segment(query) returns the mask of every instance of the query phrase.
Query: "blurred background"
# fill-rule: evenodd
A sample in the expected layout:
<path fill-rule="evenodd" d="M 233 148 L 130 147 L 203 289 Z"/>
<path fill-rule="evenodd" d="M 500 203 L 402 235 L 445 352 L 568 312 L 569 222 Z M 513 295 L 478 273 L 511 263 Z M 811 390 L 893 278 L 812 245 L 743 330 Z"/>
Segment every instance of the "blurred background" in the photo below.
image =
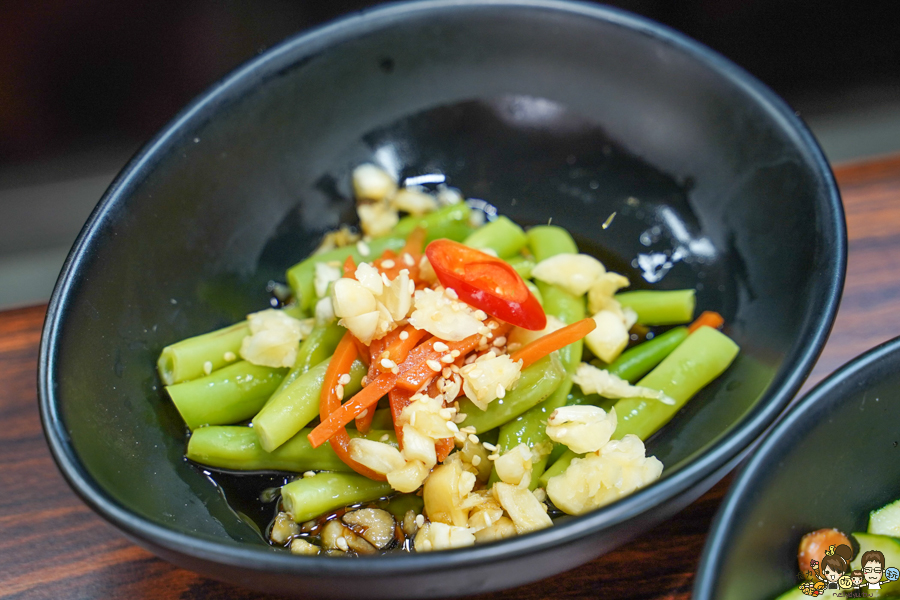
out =
<path fill-rule="evenodd" d="M 36 0 L 5 0 L 0 3 L 0 309 L 48 300 L 63 260 L 85 220 L 116 173 L 137 150 L 185 104 L 232 69 L 286 37 L 336 17 L 378 4 L 356 0 Z M 900 13 L 897 2 L 774 0 L 625 0 L 608 3 L 664 23 L 710 46 L 754 74 L 788 101 L 812 129 L 832 162 L 850 161 L 900 151 Z"/>

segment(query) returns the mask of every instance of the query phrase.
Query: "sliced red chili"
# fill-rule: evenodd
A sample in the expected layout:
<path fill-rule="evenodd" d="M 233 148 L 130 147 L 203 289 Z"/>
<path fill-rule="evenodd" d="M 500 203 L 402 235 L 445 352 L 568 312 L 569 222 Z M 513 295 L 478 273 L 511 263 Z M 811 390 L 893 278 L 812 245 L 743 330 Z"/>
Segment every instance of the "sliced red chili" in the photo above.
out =
<path fill-rule="evenodd" d="M 542 308 L 521 277 L 507 262 L 446 238 L 430 242 L 425 252 L 439 280 L 444 287 L 453 289 L 462 300 L 474 307 L 511 324 L 531 330 L 540 330 L 546 328 L 546 316 Z"/>

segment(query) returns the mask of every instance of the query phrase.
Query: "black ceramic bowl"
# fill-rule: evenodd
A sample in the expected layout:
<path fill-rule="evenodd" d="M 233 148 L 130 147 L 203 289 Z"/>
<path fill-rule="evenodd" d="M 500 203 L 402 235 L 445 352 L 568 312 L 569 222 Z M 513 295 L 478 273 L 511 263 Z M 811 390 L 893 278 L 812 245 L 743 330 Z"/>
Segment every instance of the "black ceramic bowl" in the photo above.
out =
<path fill-rule="evenodd" d="M 806 533 L 823 528 L 837 528 L 847 534 L 866 530 L 869 512 L 900 497 L 900 363 L 900 338 L 895 338 L 844 365 L 797 403 L 762 442 L 740 472 L 721 507 L 705 547 L 694 590 L 695 600 L 771 599 L 799 584 L 797 558 L 798 541 Z"/>
<path fill-rule="evenodd" d="M 778 414 L 805 379 L 827 336 L 842 288 L 846 246 L 842 208 L 829 168 L 811 135 L 781 100 L 735 65 L 669 29 L 616 10 L 556 1 L 490 2 L 445 1 L 392 5 L 350 17 L 285 42 L 230 75 L 189 106 L 124 168 L 91 216 L 67 261 L 52 299 L 43 337 L 39 376 L 42 413 L 50 448 L 67 480 L 89 505 L 138 543 L 177 564 L 217 578 L 276 592 L 360 597 L 443 596 L 480 592 L 533 581 L 582 564 L 674 514 L 716 482 Z M 405 175 L 441 172 L 454 185 L 524 224 L 561 224 L 639 287 L 698 288 L 699 308 L 720 311 L 743 352 L 725 375 L 698 396 L 648 447 L 667 467 L 660 481 L 607 508 L 541 532 L 492 545 L 438 554 L 400 555 L 348 561 L 276 553 L 238 516 L 203 472 L 183 459 L 185 428 L 159 386 L 153 365 L 162 346 L 232 322 L 267 304 L 266 283 L 315 248 L 323 232 L 355 217 L 348 183 L 351 168 L 370 160 Z M 600 227 L 615 212 L 611 227 Z"/>

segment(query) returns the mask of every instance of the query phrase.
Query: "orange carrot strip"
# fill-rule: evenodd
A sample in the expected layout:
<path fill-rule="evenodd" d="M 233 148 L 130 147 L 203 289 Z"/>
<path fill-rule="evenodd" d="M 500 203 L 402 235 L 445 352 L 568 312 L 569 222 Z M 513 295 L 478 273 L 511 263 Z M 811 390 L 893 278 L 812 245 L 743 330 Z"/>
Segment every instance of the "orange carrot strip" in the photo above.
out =
<path fill-rule="evenodd" d="M 348 256 L 343 266 L 343 277 L 355 279 L 355 272 L 357 267 L 354 260 L 353 256 Z"/>
<path fill-rule="evenodd" d="M 374 405 L 395 386 L 397 376 L 391 373 L 385 373 L 378 377 L 336 410 L 332 411 L 326 418 L 322 419 L 321 423 L 308 434 L 308 439 L 314 448 L 318 447 L 340 430 L 343 430 L 345 426 L 364 410 L 371 409 L 374 413 Z"/>
<path fill-rule="evenodd" d="M 409 324 L 398 334 L 396 339 L 384 348 L 389 352 L 389 358 L 398 365 L 405 361 L 409 353 L 428 333 L 426 330 L 416 329 L 413 325 Z M 401 335 L 404 330 L 407 334 L 406 339 L 402 339 Z"/>
<path fill-rule="evenodd" d="M 426 230 L 418 225 L 409 235 L 406 243 L 401 253 L 408 253 L 415 258 L 422 254 L 424 249 L 426 236 Z"/>
<path fill-rule="evenodd" d="M 358 356 L 364 363 L 368 364 L 370 360 L 369 357 L 369 348 L 358 339 L 354 335 L 350 334 L 353 342 L 357 350 Z"/>
<path fill-rule="evenodd" d="M 512 353 L 510 357 L 512 361 L 523 360 L 523 369 L 551 353 L 583 338 L 596 328 L 596 322 L 591 318 L 586 318 L 548 334 L 528 344 Z"/>
<path fill-rule="evenodd" d="M 454 438 L 442 438 L 444 439 L 437 440 L 435 445 L 436 449 L 437 461 L 439 463 L 443 462 L 455 447 Z"/>
<path fill-rule="evenodd" d="M 394 424 L 396 436 L 401 449 L 403 448 L 403 443 L 402 426 L 399 425 L 399 419 L 403 409 L 411 403 L 411 397 L 415 392 L 395 387 L 389 393 L 389 399 L 392 418 Z"/>
<path fill-rule="evenodd" d="M 714 311 L 705 311 L 688 327 L 689 333 L 692 333 L 703 326 L 708 326 L 718 330 L 724 323 L 724 318 L 718 313 Z"/>
<path fill-rule="evenodd" d="M 357 356 L 357 350 L 351 333 L 347 332 L 339 343 L 332 357 L 323 380 L 323 385 L 320 397 L 320 419 L 325 420 L 329 415 L 340 407 L 340 401 L 337 397 L 335 390 L 340 375 L 349 372 L 353 362 Z M 352 459 L 349 454 L 350 437 L 342 426 L 329 440 L 331 446 L 341 460 L 356 472 L 372 479 L 384 481 L 385 477 L 360 464 Z"/>

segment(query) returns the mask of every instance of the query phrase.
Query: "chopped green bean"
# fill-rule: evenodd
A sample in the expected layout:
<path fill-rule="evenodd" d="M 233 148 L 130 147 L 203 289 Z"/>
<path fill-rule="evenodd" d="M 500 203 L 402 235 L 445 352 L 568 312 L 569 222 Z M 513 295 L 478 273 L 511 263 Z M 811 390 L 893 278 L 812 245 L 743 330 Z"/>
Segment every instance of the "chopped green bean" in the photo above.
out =
<path fill-rule="evenodd" d="M 576 296 L 555 285 L 539 281 L 537 285 L 542 297 L 544 310 L 547 315 L 551 315 L 559 319 L 566 324 L 570 324 L 585 318 L 585 307 L 584 298 Z M 583 351 L 583 341 L 579 340 L 559 350 L 560 359 L 568 372 L 574 372 L 581 360 Z"/>
<path fill-rule="evenodd" d="M 541 261 L 558 254 L 569 253 L 578 253 L 578 248 L 569 232 L 560 227 L 549 225 L 542 225 L 530 228 L 527 233 L 528 243 L 529 247 L 537 262 Z"/>
<path fill-rule="evenodd" d="M 324 470 L 329 471 L 353 471 L 337 455 L 328 443 L 314 449 L 306 437 L 312 429 L 303 429 L 285 443 L 270 453 L 263 450 L 255 429 L 243 426 L 211 426 L 195 429 L 189 440 L 186 455 L 189 459 L 206 466 L 223 469 L 243 471 L 273 470 L 299 472 Z M 397 445 L 394 431 L 372 430 L 363 437 L 379 441 L 387 434 L 389 444 Z M 354 430 L 348 430 L 350 437 L 360 437 L 359 433 Z"/>
<path fill-rule="evenodd" d="M 645 440 L 667 423 L 688 400 L 725 371 L 737 355 L 739 348 L 729 337 L 710 327 L 702 327 L 694 332 L 645 377 L 637 383 L 641 386 L 661 390 L 676 402 L 672 406 L 655 399 L 629 398 L 619 400 L 615 405 L 618 423 L 613 439 L 620 439 L 627 434 L 634 434 Z"/>
<path fill-rule="evenodd" d="M 483 411 L 466 398 L 459 401 L 459 412 L 466 414 L 466 418 L 459 427 L 474 427 L 477 433 L 484 432 L 499 426 L 522 414 L 551 395 L 564 379 L 565 369 L 557 357 L 552 354 L 541 359 L 522 371 L 515 388 L 507 392 L 504 398 L 497 398 L 488 405 L 487 410 Z"/>
<path fill-rule="evenodd" d="M 374 239 L 366 243 L 369 251 L 366 257 L 361 256 L 357 243 L 341 247 L 319 254 L 313 255 L 289 268 L 286 274 L 287 281 L 295 296 L 296 301 L 302 309 L 309 310 L 314 304 L 316 300 L 314 281 L 316 264 L 326 262 L 344 263 L 351 255 L 358 264 L 362 259 L 373 260 L 382 254 L 386 249 L 399 250 L 406 244 L 405 237 L 398 235 L 391 235 Z"/>
<path fill-rule="evenodd" d="M 596 365 L 606 370 L 610 373 L 630 382 L 634 383 L 649 372 L 688 337 L 688 329 L 684 327 L 676 327 L 649 340 L 637 345 L 621 354 L 616 360 L 606 366 L 598 360 Z"/>
<path fill-rule="evenodd" d="M 346 329 L 333 322 L 332 323 L 316 325 L 308 337 L 302 341 L 294 364 L 274 394 L 279 394 L 300 376 L 333 354 Z"/>
<path fill-rule="evenodd" d="M 490 249 L 496 252 L 501 259 L 517 255 L 527 242 L 527 238 L 522 228 L 503 215 L 477 229 L 465 239 L 464 244 L 477 249 Z"/>
<path fill-rule="evenodd" d="M 529 280 L 524 280 L 526 286 L 532 294 L 543 307 L 544 302 L 542 293 L 538 287 L 535 283 Z"/>
<path fill-rule="evenodd" d="M 389 408 L 385 408 L 383 409 L 377 409 L 370 426 L 373 429 L 388 429 L 393 430 L 394 428 L 393 417 Z"/>
<path fill-rule="evenodd" d="M 638 315 L 638 323 L 644 325 L 673 325 L 687 323 L 692 321 L 696 302 L 694 289 L 668 291 L 640 290 L 620 293 L 615 296 L 622 306 L 632 308 Z"/>
<path fill-rule="evenodd" d="M 330 357 L 299 377 L 287 388 L 272 397 L 252 420 L 253 426 L 259 437 L 262 446 L 268 453 L 273 451 L 292 437 L 315 418 L 319 416 L 320 396 L 325 375 L 331 359 Z M 344 386 L 344 394 L 347 399 L 361 389 L 361 380 L 367 370 L 361 361 L 354 360 L 350 372 L 351 381 Z"/>
<path fill-rule="evenodd" d="M 415 494 L 398 494 L 390 499 L 385 508 L 389 512 L 400 522 L 409 510 L 413 510 L 416 515 L 421 514 L 424 508 L 424 501 L 422 497 Z"/>
<path fill-rule="evenodd" d="M 564 473 L 573 460 L 583 455 L 577 454 L 571 450 L 565 449 L 562 455 L 548 468 L 544 472 L 539 479 L 540 486 L 545 488 L 550 478 Z M 565 448 L 565 446 L 561 445 L 560 447 Z"/>
<path fill-rule="evenodd" d="M 281 489 L 282 498 L 285 511 L 289 513 L 295 522 L 302 523 L 329 512 L 356 503 L 373 501 L 393 493 L 392 487 L 386 482 L 379 482 L 358 474 L 324 472 L 308 478 L 301 478 L 284 485 Z"/>
<path fill-rule="evenodd" d="M 249 334 L 249 326 L 246 320 L 219 330 L 185 339 L 164 348 L 159 356 L 157 367 L 160 378 L 165 385 L 171 385 L 198 378 L 206 374 L 206 363 L 209 362 L 209 372 L 216 370 L 234 361 L 233 357 L 230 362 L 224 357 L 228 353 L 238 357 L 243 339 Z"/>
<path fill-rule="evenodd" d="M 405 238 L 417 227 L 421 227 L 426 230 L 426 243 L 441 238 L 451 239 L 455 241 L 461 241 L 471 234 L 472 229 L 469 225 L 469 220 L 471 213 L 471 209 L 464 201 L 456 204 L 449 205 L 429 214 L 422 216 L 408 216 L 404 218 L 395 226 L 390 235 Z"/>
<path fill-rule="evenodd" d="M 283 368 L 273 368 L 255 365 L 245 361 L 239 361 L 198 379 L 167 386 L 166 390 L 188 427 L 192 430 L 202 426 L 231 424 L 245 420 L 256 414 L 279 385 L 287 370 Z"/>
<path fill-rule="evenodd" d="M 546 432 L 547 419 L 556 409 L 566 405 L 568 396 L 573 385 L 571 375 L 567 375 L 562 382 L 548 398 L 521 415 L 501 426 L 497 445 L 498 451 L 502 454 L 523 443 L 532 449 L 541 444 L 553 444 Z M 544 471 L 549 458 L 545 454 L 540 460 L 532 462 L 532 472 L 531 489 L 535 489 L 538 484 L 538 479 Z"/>
<path fill-rule="evenodd" d="M 531 273 L 535 265 L 534 261 L 521 255 L 515 255 L 506 259 L 506 260 L 521 277 L 526 280 L 531 278 Z"/>

